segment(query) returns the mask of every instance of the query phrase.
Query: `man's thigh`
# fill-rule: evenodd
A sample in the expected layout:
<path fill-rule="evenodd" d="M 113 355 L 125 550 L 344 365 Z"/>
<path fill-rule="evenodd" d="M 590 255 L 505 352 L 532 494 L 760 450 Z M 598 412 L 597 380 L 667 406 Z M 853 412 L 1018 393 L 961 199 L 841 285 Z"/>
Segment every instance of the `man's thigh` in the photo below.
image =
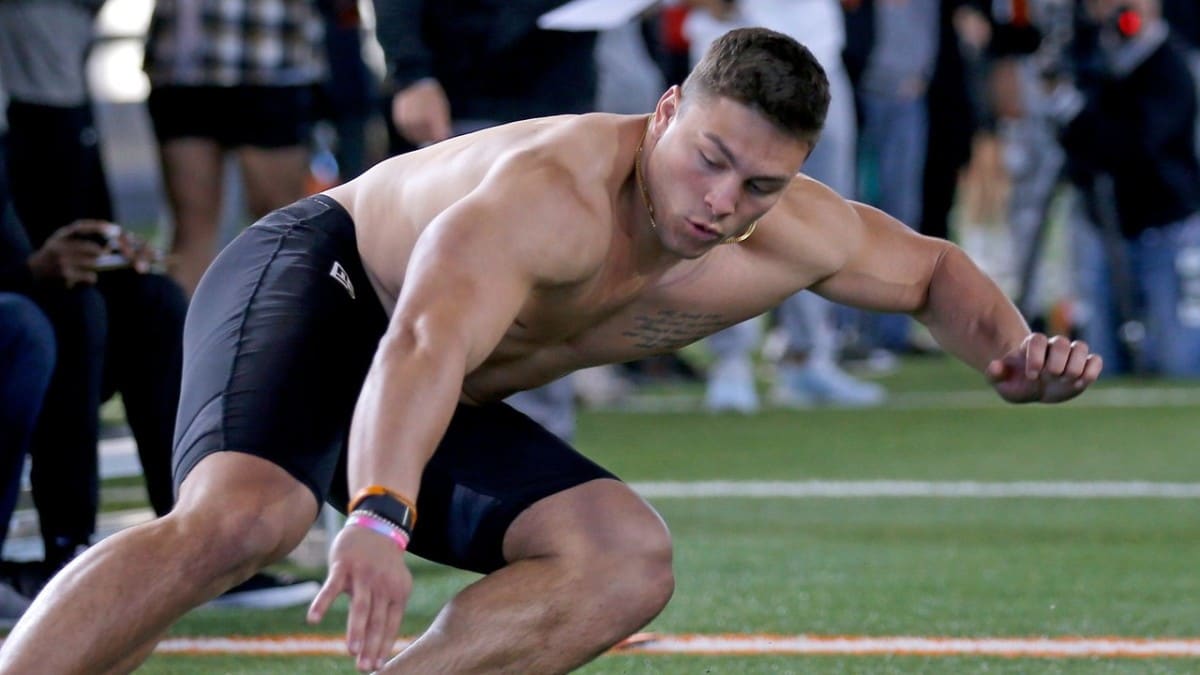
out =
<path fill-rule="evenodd" d="M 612 474 L 574 450 L 568 444 L 526 416 L 502 402 L 478 406 L 459 405 L 443 440 L 424 471 L 418 503 L 419 517 L 410 548 L 418 556 L 460 568 L 489 573 L 512 561 L 505 554 L 505 537 L 515 519 L 539 501 L 593 481 L 603 479 L 616 480 Z"/>

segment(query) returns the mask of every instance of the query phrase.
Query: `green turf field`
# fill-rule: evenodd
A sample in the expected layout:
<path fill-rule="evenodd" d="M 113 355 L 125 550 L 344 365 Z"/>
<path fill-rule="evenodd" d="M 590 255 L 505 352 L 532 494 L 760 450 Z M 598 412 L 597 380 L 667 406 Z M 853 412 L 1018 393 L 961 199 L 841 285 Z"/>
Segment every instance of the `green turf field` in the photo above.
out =
<path fill-rule="evenodd" d="M 677 594 L 648 630 L 666 633 L 754 633 L 898 636 L 1025 637 L 1051 636 L 1200 637 L 1200 499 L 762 498 L 655 498 L 676 539 Z M 1133 481 L 1200 483 L 1200 417 L 1193 406 L 1132 403 L 1128 406 L 958 407 L 955 392 L 982 391 L 978 375 L 939 359 L 922 359 L 884 381 L 895 394 L 948 392 L 947 404 L 910 409 L 774 411 L 748 418 L 688 413 L 586 412 L 581 417 L 577 446 L 631 482 L 722 480 Z M 706 656 L 612 655 L 583 668 L 585 673 L 1200 673 L 1200 659 L 1028 659 L 910 656 Z M 307 627 L 301 609 L 270 612 L 196 611 L 172 631 L 177 636 L 341 633 L 347 605 L 343 599 L 321 627 Z M 161 656 L 147 662 L 145 673 L 354 673 L 348 657 Z M 470 575 L 414 561 L 415 590 L 402 632 L 417 634 Z M 1109 388 L 1170 387 L 1123 381 L 1107 383 Z"/>

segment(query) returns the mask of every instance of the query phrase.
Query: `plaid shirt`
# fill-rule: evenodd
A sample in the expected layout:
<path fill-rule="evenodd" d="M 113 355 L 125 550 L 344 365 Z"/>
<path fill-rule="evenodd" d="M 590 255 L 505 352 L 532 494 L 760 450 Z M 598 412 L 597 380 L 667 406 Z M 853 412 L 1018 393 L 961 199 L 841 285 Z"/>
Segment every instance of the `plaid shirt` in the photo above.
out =
<path fill-rule="evenodd" d="M 153 85 L 290 86 L 313 84 L 324 76 L 326 67 L 323 46 L 324 26 L 313 0 L 157 0 L 147 40 L 144 67 Z"/>

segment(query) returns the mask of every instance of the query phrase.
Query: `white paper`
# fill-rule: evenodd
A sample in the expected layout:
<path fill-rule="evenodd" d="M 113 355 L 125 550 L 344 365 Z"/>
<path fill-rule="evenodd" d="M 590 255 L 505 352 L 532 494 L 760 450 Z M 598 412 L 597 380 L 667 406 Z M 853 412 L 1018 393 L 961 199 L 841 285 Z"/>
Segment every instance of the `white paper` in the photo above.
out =
<path fill-rule="evenodd" d="M 578 31 L 600 31 L 612 29 L 623 25 L 657 2 L 657 0 L 573 0 L 566 4 L 544 14 L 538 20 L 538 27 L 545 30 Z"/>

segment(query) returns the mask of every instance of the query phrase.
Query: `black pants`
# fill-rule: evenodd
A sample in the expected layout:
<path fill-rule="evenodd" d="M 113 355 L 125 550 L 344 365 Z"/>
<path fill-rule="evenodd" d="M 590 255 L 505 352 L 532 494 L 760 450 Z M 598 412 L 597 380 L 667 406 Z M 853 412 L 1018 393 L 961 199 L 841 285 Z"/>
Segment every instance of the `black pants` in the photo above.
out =
<path fill-rule="evenodd" d="M 179 393 L 182 329 L 187 300 L 179 287 L 167 277 L 124 271 L 102 272 L 99 284 L 68 289 L 48 285 L 38 290 L 35 298 L 53 324 L 58 347 L 57 362 L 31 447 L 31 483 L 49 561 L 68 554 L 94 534 L 98 500 L 98 462 L 97 449 L 99 404 L 120 391 L 146 477 L 150 500 L 157 514 L 169 512 L 173 502 L 170 462 L 174 415 Z M 90 109 L 33 105 L 13 101 L 9 107 L 10 130 L 9 163 L 13 204 L 35 247 L 40 247 L 53 232 L 79 218 L 111 219 L 112 213 Z"/>

